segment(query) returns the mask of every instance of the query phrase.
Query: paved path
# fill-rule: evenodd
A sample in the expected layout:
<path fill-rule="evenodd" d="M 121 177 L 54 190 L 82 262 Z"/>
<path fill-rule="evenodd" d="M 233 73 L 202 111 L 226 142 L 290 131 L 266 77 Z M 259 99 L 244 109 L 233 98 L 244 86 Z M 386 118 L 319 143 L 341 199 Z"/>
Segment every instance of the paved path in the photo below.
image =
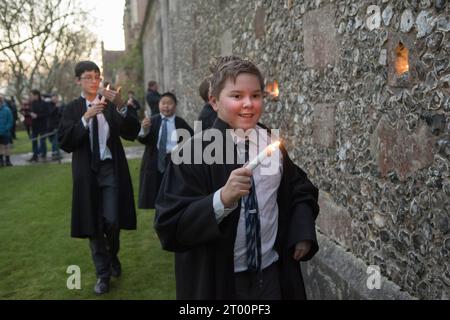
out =
<path fill-rule="evenodd" d="M 36 165 L 40 164 L 49 163 L 53 163 L 57 164 L 59 161 L 51 161 L 51 152 L 48 154 L 46 162 L 41 160 L 37 163 L 31 163 L 27 161 L 32 157 L 32 152 L 28 153 L 11 155 L 11 161 L 14 167 L 15 166 Z M 144 152 L 145 146 L 133 146 L 124 148 L 126 155 L 126 159 L 141 159 Z M 65 152 L 61 150 L 63 157 L 60 163 L 71 163 L 72 155 Z"/>

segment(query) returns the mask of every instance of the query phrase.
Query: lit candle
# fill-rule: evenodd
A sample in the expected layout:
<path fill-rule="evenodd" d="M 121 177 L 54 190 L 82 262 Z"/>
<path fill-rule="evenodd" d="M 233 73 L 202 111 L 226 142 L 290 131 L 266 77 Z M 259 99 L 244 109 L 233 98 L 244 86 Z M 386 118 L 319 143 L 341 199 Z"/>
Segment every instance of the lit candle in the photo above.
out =
<path fill-rule="evenodd" d="M 104 101 L 105 103 L 105 99 L 106 99 L 104 95 L 103 95 L 101 99 L 102 104 Z M 106 88 L 106 90 L 109 90 L 110 86 L 110 84 L 108 84 Z"/>
<path fill-rule="evenodd" d="M 251 170 L 253 170 L 260 164 L 269 156 L 271 156 L 274 151 L 280 146 L 280 141 L 277 141 L 267 146 L 263 151 L 259 153 L 257 157 L 255 158 L 245 166 L 247 168 Z"/>

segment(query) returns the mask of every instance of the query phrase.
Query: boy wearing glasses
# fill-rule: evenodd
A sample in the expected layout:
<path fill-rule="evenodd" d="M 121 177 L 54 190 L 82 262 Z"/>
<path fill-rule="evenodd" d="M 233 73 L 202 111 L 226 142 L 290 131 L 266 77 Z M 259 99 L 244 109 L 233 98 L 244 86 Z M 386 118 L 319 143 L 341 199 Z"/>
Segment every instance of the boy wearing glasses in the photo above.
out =
<path fill-rule="evenodd" d="M 128 111 L 118 92 L 106 89 L 101 90 L 103 97 L 98 94 L 100 82 L 100 70 L 94 62 L 88 61 L 80 61 L 75 68 L 76 83 L 82 88 L 81 96 L 68 104 L 64 111 L 62 120 L 58 130 L 58 138 L 61 149 L 72 154 L 72 164 L 73 186 L 71 236 L 77 238 L 89 238 L 92 256 L 96 270 L 97 280 L 94 289 L 95 293 L 102 294 L 109 291 L 110 281 L 111 276 L 118 277 L 121 273 L 121 264 L 118 258 L 118 254 L 120 243 L 119 237 L 120 229 L 136 230 L 136 216 L 132 186 L 128 166 L 120 137 L 129 140 L 134 140 L 137 136 L 140 129 L 140 125 L 134 113 Z"/>

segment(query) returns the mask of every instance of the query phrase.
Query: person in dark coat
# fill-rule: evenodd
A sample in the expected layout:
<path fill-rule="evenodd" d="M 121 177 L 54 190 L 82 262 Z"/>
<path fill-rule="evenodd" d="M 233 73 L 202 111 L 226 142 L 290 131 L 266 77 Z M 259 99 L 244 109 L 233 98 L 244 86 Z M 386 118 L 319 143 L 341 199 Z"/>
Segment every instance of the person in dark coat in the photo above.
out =
<path fill-rule="evenodd" d="M 130 111 L 134 113 L 137 119 L 139 119 L 140 118 L 139 113 L 140 108 L 141 110 L 141 106 L 139 102 L 135 97 L 134 95 L 134 91 L 130 90 L 128 92 L 128 99 L 126 104 L 127 104 L 128 111 Z"/>
<path fill-rule="evenodd" d="M 211 128 L 214 122 L 217 117 L 217 114 L 215 110 L 214 110 L 209 102 L 209 89 L 210 85 L 209 80 L 208 78 L 203 80 L 199 87 L 199 93 L 201 97 L 205 103 L 199 115 L 198 120 L 202 122 L 202 130 L 205 130 Z"/>
<path fill-rule="evenodd" d="M 18 119 L 18 112 L 17 107 L 14 96 L 11 96 L 10 100 L 8 101 L 7 102 L 8 106 L 10 109 L 13 116 L 13 125 L 11 129 L 11 143 L 13 143 L 13 140 L 16 139 L 16 123 Z"/>
<path fill-rule="evenodd" d="M 13 125 L 13 116 L 11 111 L 9 107 L 7 106 L 6 101 L 2 95 L 0 95 L 0 167 L 7 166 L 12 166 L 10 159 L 10 150 L 11 132 L 11 128 Z"/>
<path fill-rule="evenodd" d="M 27 132 L 28 137 L 31 139 L 31 127 L 32 123 L 31 110 L 30 102 L 27 97 L 23 101 L 21 109 L 19 111 L 23 116 L 24 117 L 23 122 L 23 124 Z"/>
<path fill-rule="evenodd" d="M 50 106 L 41 98 L 41 94 L 39 90 L 35 89 L 31 91 L 31 101 L 32 99 L 30 114 L 32 121 L 31 125 L 32 127 L 32 146 L 33 154 L 32 158 L 27 161 L 32 162 L 37 162 L 39 154 L 41 155 L 41 159 L 45 161 L 47 152 L 46 140 L 46 136 L 48 128 L 48 121 L 50 113 Z M 38 138 L 39 140 L 39 148 L 38 145 Z"/>
<path fill-rule="evenodd" d="M 140 128 L 139 121 L 126 108 L 120 96 L 120 92 L 104 89 L 101 94 L 107 99 L 100 98 L 97 93 L 101 79 L 99 67 L 93 62 L 89 61 L 82 61 L 75 66 L 75 75 L 78 83 L 82 89 L 82 96 L 69 103 L 65 108 L 62 120 L 58 130 L 58 139 L 61 148 L 72 155 L 72 168 L 73 184 L 71 236 L 77 238 L 89 238 L 90 246 L 97 276 L 97 282 L 94 288 L 95 293 L 102 294 L 109 291 L 110 276 L 121 276 L 121 264 L 118 258 L 120 243 L 119 235 L 121 229 L 132 230 L 136 229 L 136 215 L 132 184 L 126 157 L 120 138 L 131 140 L 136 138 Z"/>
<path fill-rule="evenodd" d="M 178 135 L 174 136 L 172 141 L 172 131 L 184 129 L 189 133 L 189 137 L 193 135 L 193 129 L 187 124 L 185 120 L 175 115 L 177 102 L 176 96 L 169 92 L 160 95 L 159 108 L 160 113 L 149 118 L 143 118 L 141 131 L 137 140 L 146 145 L 141 164 L 138 207 L 142 209 L 155 209 L 155 200 L 158 193 L 164 170 L 158 168 L 158 159 L 160 155 L 161 149 L 164 149 L 164 169 L 169 160 L 171 150 L 179 143 L 182 143 L 183 135 Z M 167 134 L 166 147 L 160 148 L 162 129 L 162 124 L 164 118 L 168 120 L 166 128 Z"/>
<path fill-rule="evenodd" d="M 318 190 L 310 181 L 304 171 L 294 164 L 283 145 L 261 164 L 252 170 L 241 165 L 247 160 L 254 158 L 258 149 L 271 139 L 264 126 L 258 123 L 263 107 L 264 80 L 260 72 L 252 62 L 235 57 L 222 57 L 212 69 L 213 75 L 211 82 L 211 103 L 219 115 L 212 128 L 195 135 L 183 145 L 180 156 L 184 161 L 171 161 L 166 170 L 156 202 L 156 212 L 154 226 L 163 248 L 175 252 L 176 299 L 305 299 L 306 295 L 299 262 L 311 259 L 318 250 L 315 228 L 315 220 L 318 214 Z M 215 154 L 224 156 L 213 162 L 204 156 L 212 149 Z M 197 154 L 204 155 L 200 163 L 194 161 Z M 211 143 L 204 135 L 217 137 Z M 247 143 L 251 157 L 246 157 Z M 268 163 L 273 171 L 265 172 Z M 215 143 L 221 138 L 224 143 Z"/>
<path fill-rule="evenodd" d="M 50 109 L 50 113 L 48 125 L 48 133 L 52 135 L 48 136 L 52 147 L 52 160 L 60 160 L 61 158 L 58 141 L 57 132 L 61 119 L 64 108 L 64 106 L 59 100 L 58 94 L 52 94 L 51 99 L 49 103 Z"/>
<path fill-rule="evenodd" d="M 148 82 L 148 87 L 147 91 L 146 98 L 147 103 L 150 108 L 152 116 L 158 114 L 159 112 L 159 105 L 160 95 L 158 91 L 158 85 L 156 81 L 152 80 Z"/>

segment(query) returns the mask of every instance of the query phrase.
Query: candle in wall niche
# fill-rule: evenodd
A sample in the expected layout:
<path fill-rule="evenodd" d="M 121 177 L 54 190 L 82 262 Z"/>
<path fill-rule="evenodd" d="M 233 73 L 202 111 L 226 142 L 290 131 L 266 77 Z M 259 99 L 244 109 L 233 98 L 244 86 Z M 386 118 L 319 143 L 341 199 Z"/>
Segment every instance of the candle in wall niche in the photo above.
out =
<path fill-rule="evenodd" d="M 248 163 L 245 167 L 251 170 L 253 170 L 260 164 L 268 157 L 271 156 L 274 151 L 279 147 L 281 143 L 280 141 L 277 141 L 267 146 L 263 151 L 258 154 L 258 156 Z"/>
<path fill-rule="evenodd" d="M 268 95 L 269 98 L 273 100 L 277 100 L 279 95 L 279 86 L 277 80 L 272 81 L 274 82 L 270 82 L 266 84 L 266 88 L 265 90 Z"/>

